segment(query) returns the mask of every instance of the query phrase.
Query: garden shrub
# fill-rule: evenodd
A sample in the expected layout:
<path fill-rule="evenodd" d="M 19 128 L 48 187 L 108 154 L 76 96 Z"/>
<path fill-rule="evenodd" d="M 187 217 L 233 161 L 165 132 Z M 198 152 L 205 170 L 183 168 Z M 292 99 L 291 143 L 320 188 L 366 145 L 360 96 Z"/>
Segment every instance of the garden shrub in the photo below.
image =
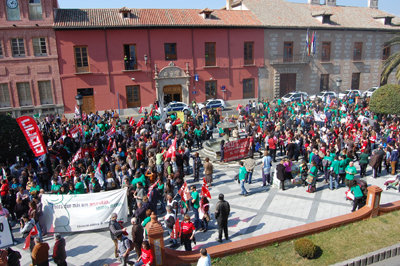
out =
<path fill-rule="evenodd" d="M 295 251 L 302 257 L 306 258 L 311 259 L 315 257 L 317 252 L 317 247 L 311 240 L 303 238 L 302 238 L 295 241 L 294 244 Z"/>

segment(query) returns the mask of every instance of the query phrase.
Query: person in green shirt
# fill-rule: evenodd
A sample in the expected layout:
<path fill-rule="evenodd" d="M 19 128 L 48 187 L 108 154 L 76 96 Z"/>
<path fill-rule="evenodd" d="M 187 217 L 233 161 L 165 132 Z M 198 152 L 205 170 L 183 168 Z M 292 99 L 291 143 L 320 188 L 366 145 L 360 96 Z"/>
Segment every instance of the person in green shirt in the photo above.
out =
<path fill-rule="evenodd" d="M 40 187 L 36 182 L 37 181 L 33 181 L 32 184 L 31 189 L 30 187 L 29 193 L 32 195 L 38 195 L 40 191 L 41 188 Z"/>
<path fill-rule="evenodd" d="M 338 189 L 338 179 L 339 175 L 340 165 L 339 157 L 337 155 L 332 162 L 331 166 L 330 167 L 330 190 L 333 190 L 333 186 L 336 189 Z"/>
<path fill-rule="evenodd" d="M 350 187 L 350 182 L 348 181 L 353 180 L 354 180 L 354 177 L 357 172 L 356 167 L 355 167 L 353 162 L 351 161 L 348 166 L 347 166 L 345 170 L 346 174 L 346 175 L 345 179 L 346 177 L 345 183 L 346 181 L 346 186 Z"/>
<path fill-rule="evenodd" d="M 85 192 L 85 188 L 83 182 L 82 183 L 80 176 L 79 178 L 78 176 L 77 181 L 75 185 L 75 189 L 74 194 L 84 194 Z"/>
<path fill-rule="evenodd" d="M 238 178 L 240 183 L 241 191 L 241 195 L 247 196 L 248 194 L 247 190 L 246 190 L 244 185 L 246 176 L 247 174 L 246 167 L 245 169 L 244 164 L 241 160 L 239 163 L 240 167 L 239 170 L 239 174 Z"/>
<path fill-rule="evenodd" d="M 329 169 L 333 161 L 333 157 L 329 156 L 331 155 L 328 155 L 324 156 L 322 163 L 323 164 L 323 168 L 324 172 L 325 182 L 328 183 L 329 177 Z"/>
<path fill-rule="evenodd" d="M 365 204 L 364 195 L 359 185 L 358 185 L 356 180 L 351 180 L 349 184 L 350 190 L 354 195 L 353 205 L 352 212 L 353 212 L 358 209 L 362 208 Z"/>
<path fill-rule="evenodd" d="M 199 203 L 200 197 L 199 199 L 199 194 L 196 190 L 196 186 L 194 185 L 192 185 L 191 188 L 191 201 L 192 209 L 194 213 L 195 217 L 194 220 L 194 224 L 195 228 L 199 228 L 200 224 L 199 213 Z"/>
<path fill-rule="evenodd" d="M 339 184 L 344 184 L 345 177 L 346 173 L 345 174 L 345 169 L 347 165 L 346 164 L 346 160 L 345 162 L 344 158 L 342 154 L 340 157 L 339 155 Z"/>
<path fill-rule="evenodd" d="M 146 188 L 146 179 L 144 175 L 139 171 L 137 171 L 135 175 L 136 176 L 131 182 L 132 185 L 134 190 L 136 190 L 136 184 L 139 182 L 141 182 L 144 188 L 145 186 Z"/>
<path fill-rule="evenodd" d="M 53 178 L 53 183 L 51 187 L 51 193 L 54 194 L 58 194 L 60 192 L 61 186 L 59 183 L 58 185 L 57 178 Z"/>
<path fill-rule="evenodd" d="M 360 163 L 360 176 L 362 179 L 365 175 L 366 177 L 366 169 L 369 162 L 369 158 L 368 160 L 369 155 L 369 151 L 366 149 L 365 148 L 364 153 L 363 151 L 360 155 L 359 165 Z"/>

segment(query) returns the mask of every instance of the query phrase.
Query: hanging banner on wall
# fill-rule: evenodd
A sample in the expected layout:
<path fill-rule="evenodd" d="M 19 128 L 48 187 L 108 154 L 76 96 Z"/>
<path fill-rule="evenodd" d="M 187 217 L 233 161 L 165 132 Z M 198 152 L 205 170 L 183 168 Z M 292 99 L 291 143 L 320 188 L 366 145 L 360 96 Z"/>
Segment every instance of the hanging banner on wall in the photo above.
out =
<path fill-rule="evenodd" d="M 127 221 L 128 212 L 127 195 L 127 189 L 120 189 L 105 192 L 82 194 L 63 195 L 47 194 L 42 195 L 44 223 L 47 231 L 50 232 L 75 232 L 99 229 L 108 227 L 110 219 L 112 213 L 117 213 L 118 217 L 118 220 Z"/>
<path fill-rule="evenodd" d="M 240 159 L 248 156 L 249 155 L 250 147 L 250 140 L 247 138 L 243 138 L 245 139 L 241 139 L 234 141 L 232 141 L 225 143 L 224 148 L 224 161 L 226 162 Z"/>
<path fill-rule="evenodd" d="M 12 245 L 14 244 L 12 235 L 8 221 L 8 219 L 4 216 L 0 216 L 0 248 L 1 248 Z"/>
<path fill-rule="evenodd" d="M 30 147 L 34 153 L 36 157 L 46 154 L 46 146 L 43 140 L 42 134 L 33 118 L 28 116 L 23 116 L 16 119 L 16 120 L 22 131 Z"/>

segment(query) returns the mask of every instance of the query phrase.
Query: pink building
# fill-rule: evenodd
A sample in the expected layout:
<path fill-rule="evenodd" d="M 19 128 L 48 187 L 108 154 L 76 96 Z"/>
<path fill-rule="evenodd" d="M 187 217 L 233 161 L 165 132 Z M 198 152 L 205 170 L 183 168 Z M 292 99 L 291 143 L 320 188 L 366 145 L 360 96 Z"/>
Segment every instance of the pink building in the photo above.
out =
<path fill-rule="evenodd" d="M 58 9 L 54 27 L 56 32 L 60 72 L 66 114 L 74 111 L 76 94 L 81 93 L 84 97 L 83 110 L 87 112 L 121 108 L 121 114 L 131 113 L 134 107 L 147 106 L 161 99 L 166 103 L 174 100 L 188 103 L 192 101 L 201 102 L 211 98 L 221 98 L 227 100 L 255 99 L 259 95 L 259 68 L 264 65 L 264 31 L 260 26 L 260 22 L 250 11 L 214 10 L 188 10 L 126 9 Z"/>
<path fill-rule="evenodd" d="M 63 103 L 61 85 L 59 75 L 57 47 L 56 44 L 55 33 L 52 27 L 54 20 L 54 9 L 58 7 L 57 0 L 5 0 L 0 2 L 0 113 L 11 113 L 15 116 L 48 113 L 63 112 Z"/>

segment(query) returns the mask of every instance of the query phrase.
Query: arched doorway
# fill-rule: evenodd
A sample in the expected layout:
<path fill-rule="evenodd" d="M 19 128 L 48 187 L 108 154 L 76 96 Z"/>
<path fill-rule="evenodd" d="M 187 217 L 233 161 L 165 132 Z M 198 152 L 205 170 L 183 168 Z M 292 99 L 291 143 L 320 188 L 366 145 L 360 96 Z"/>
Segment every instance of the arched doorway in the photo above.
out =
<path fill-rule="evenodd" d="M 163 91 L 164 99 L 163 97 L 164 105 L 165 105 L 173 101 L 182 101 L 182 86 L 180 85 L 168 85 L 163 87 Z"/>

